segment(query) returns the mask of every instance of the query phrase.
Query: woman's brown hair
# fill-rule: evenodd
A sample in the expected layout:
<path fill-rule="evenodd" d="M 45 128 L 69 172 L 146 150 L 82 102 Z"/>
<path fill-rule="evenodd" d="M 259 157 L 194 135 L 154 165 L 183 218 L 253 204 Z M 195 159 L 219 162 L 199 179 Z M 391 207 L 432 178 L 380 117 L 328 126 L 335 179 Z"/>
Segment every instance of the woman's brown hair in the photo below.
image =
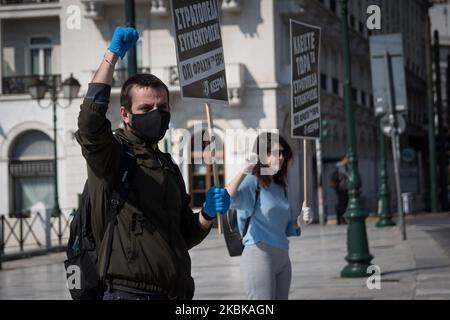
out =
<path fill-rule="evenodd" d="M 269 187 L 271 181 L 270 177 L 272 177 L 274 182 L 286 188 L 287 184 L 287 175 L 288 165 L 291 160 L 293 156 L 291 148 L 285 139 L 281 136 L 275 133 L 267 132 L 262 132 L 257 138 L 254 145 L 253 150 L 258 156 L 258 161 L 256 165 L 253 170 L 253 174 L 257 177 L 259 181 L 265 188 Z M 283 152 L 284 160 L 279 171 L 275 175 L 271 176 L 265 175 L 261 175 L 261 167 L 265 166 L 261 162 L 260 151 L 260 147 L 266 146 L 266 155 L 270 154 L 271 150 L 275 143 L 279 143 L 279 144 L 284 150 Z"/>

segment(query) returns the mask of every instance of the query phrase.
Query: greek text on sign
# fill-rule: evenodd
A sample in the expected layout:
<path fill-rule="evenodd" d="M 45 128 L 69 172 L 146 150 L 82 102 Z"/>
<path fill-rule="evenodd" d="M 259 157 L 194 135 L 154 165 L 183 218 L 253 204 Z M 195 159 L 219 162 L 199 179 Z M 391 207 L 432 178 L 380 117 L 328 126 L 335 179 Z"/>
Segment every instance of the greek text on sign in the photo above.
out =
<path fill-rule="evenodd" d="M 178 30 L 181 30 L 196 26 L 208 22 L 213 21 L 218 19 L 218 9 L 216 1 L 205 1 L 200 3 L 195 3 L 191 5 L 183 7 L 178 8 L 174 10 L 177 23 Z"/>
<path fill-rule="evenodd" d="M 181 51 L 183 52 L 191 49 L 196 48 L 213 41 L 220 40 L 219 24 L 215 24 L 215 25 L 204 28 L 186 33 L 178 36 Z"/>
<path fill-rule="evenodd" d="M 313 26 L 290 20 L 291 58 L 291 72 L 292 76 L 291 83 L 291 124 L 292 136 L 298 138 L 320 138 L 320 98 L 319 75 L 319 60 L 320 38 L 321 29 Z"/>
<path fill-rule="evenodd" d="M 320 118 L 320 111 L 319 106 L 320 105 L 316 104 L 295 114 L 294 115 L 294 128 L 296 128 L 304 125 L 312 121 Z"/>
<path fill-rule="evenodd" d="M 200 99 L 206 101 L 228 101 L 228 97 L 226 81 L 224 57 L 219 19 L 220 14 L 217 0 L 193 0 L 189 1 L 183 0 L 172 0 L 172 13 L 175 30 L 175 34 L 179 75 L 182 98 L 187 99 Z"/>
<path fill-rule="evenodd" d="M 183 86 L 191 84 L 204 78 L 212 75 L 224 69 L 224 61 L 222 48 L 217 49 L 184 61 L 180 63 L 182 71 L 180 78 L 180 84 Z"/>

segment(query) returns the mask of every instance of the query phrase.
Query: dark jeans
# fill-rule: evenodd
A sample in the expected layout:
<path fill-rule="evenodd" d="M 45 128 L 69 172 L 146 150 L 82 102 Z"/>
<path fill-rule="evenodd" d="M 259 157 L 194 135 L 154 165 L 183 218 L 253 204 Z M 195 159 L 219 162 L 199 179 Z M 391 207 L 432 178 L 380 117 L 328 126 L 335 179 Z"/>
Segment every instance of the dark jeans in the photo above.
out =
<path fill-rule="evenodd" d="M 348 195 L 346 190 L 344 191 L 338 191 L 336 192 L 337 198 L 336 210 L 337 216 L 337 224 L 339 225 L 342 223 L 346 224 L 346 221 L 344 217 L 348 204 Z"/>

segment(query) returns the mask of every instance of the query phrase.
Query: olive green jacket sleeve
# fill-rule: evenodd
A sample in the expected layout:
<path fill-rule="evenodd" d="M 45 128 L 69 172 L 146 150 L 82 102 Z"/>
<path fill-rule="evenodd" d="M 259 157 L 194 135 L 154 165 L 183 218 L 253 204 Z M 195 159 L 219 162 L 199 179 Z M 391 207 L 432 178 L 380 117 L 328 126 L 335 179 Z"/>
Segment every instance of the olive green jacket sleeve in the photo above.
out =
<path fill-rule="evenodd" d="M 91 170 L 98 178 L 106 180 L 111 185 L 114 181 L 114 173 L 117 172 L 120 165 L 120 159 L 122 155 L 120 144 L 113 134 L 110 121 L 106 117 L 106 113 L 108 108 L 111 86 L 99 83 L 90 83 L 86 96 L 81 106 L 78 121 L 78 131 L 74 134 L 82 149 L 82 154 Z"/>

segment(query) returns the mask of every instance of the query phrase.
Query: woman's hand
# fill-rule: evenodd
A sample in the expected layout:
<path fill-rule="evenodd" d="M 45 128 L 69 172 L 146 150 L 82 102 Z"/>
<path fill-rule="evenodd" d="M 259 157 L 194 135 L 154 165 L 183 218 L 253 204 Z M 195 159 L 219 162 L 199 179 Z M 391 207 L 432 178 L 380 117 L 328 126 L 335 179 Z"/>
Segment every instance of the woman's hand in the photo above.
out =
<path fill-rule="evenodd" d="M 299 216 L 298 215 L 297 224 L 300 225 L 308 225 L 312 223 L 313 219 L 313 213 L 312 209 L 306 206 L 305 202 L 303 202 L 303 204 L 301 212 Z"/>
<path fill-rule="evenodd" d="M 239 174 L 226 186 L 226 188 L 231 198 L 235 197 L 237 193 L 239 186 L 242 182 L 245 179 L 246 175 L 251 175 L 253 172 L 253 170 L 258 161 L 258 155 L 255 153 L 250 153 L 248 157 L 244 159 L 244 163 L 239 170 Z"/>
<path fill-rule="evenodd" d="M 245 159 L 244 163 L 240 171 L 242 173 L 246 175 L 251 175 L 253 172 L 253 170 L 256 165 L 258 161 L 258 155 L 255 153 L 250 153 Z"/>

